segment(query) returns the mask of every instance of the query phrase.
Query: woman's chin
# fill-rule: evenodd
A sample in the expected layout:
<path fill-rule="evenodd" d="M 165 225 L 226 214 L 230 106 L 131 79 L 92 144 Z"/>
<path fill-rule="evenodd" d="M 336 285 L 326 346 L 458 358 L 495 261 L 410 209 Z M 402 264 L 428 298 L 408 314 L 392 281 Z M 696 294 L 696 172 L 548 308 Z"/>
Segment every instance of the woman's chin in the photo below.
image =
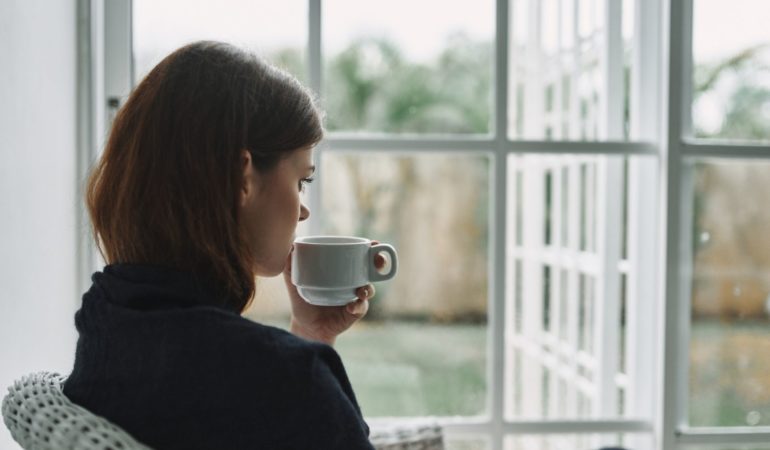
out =
<path fill-rule="evenodd" d="M 268 278 L 275 277 L 281 274 L 284 270 L 286 264 L 284 263 L 279 266 L 278 264 L 270 265 L 259 265 L 255 267 L 254 272 L 256 276 L 261 277 Z"/>

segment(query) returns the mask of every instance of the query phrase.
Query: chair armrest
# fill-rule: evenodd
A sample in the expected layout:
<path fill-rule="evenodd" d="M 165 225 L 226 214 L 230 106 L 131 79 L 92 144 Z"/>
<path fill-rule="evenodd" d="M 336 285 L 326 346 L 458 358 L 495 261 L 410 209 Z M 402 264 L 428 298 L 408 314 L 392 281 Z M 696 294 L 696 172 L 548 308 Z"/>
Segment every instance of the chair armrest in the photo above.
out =
<path fill-rule="evenodd" d="M 423 419 L 415 420 L 395 420 L 378 420 L 370 423 L 370 441 L 377 450 L 444 450 L 443 429 L 437 422 Z"/>

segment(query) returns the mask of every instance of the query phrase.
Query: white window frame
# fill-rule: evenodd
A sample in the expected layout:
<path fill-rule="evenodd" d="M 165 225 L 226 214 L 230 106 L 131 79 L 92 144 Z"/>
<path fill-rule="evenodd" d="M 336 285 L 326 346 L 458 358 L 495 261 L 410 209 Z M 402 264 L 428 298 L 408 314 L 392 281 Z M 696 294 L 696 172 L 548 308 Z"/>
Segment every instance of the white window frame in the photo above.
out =
<path fill-rule="evenodd" d="M 692 0 L 635 0 L 634 20 L 630 142 L 619 142 L 618 103 L 601 102 L 599 114 L 601 136 L 616 139 L 597 142 L 513 140 L 508 137 L 509 77 L 509 0 L 494 0 L 496 9 L 493 126 L 491 135 L 412 138 L 395 136 L 362 137 L 333 133 L 320 145 L 320 152 L 346 151 L 476 153 L 490 156 L 490 212 L 488 327 L 488 415 L 480 417 L 442 419 L 448 437 L 483 437 L 492 449 L 502 449 L 505 437 L 528 434 L 599 433 L 651 433 L 655 449 L 677 449 L 692 445 L 744 445 L 770 442 L 770 428 L 686 428 L 690 301 L 687 257 L 688 191 L 689 172 L 683 160 L 690 157 L 747 158 L 770 159 L 770 147 L 763 145 L 738 145 L 690 140 L 690 94 L 692 87 Z M 635 395 L 627 399 L 631 418 L 614 420 L 507 420 L 505 416 L 506 362 L 507 290 L 513 289 L 508 262 L 508 155 L 523 154 L 616 155 L 629 157 L 629 225 L 628 260 L 618 268 L 622 272 L 635 271 L 627 286 L 628 322 L 628 383 Z M 131 0 L 78 0 L 79 41 L 79 155 L 81 180 L 103 145 L 110 118 L 109 99 L 125 99 L 132 87 Z M 310 88 L 322 93 L 322 0 L 308 0 L 308 60 Z M 101 266 L 87 233 L 80 233 L 78 264 L 80 293 L 90 285 L 87 275 Z M 618 23 L 611 21 L 610 39 L 604 38 L 601 61 L 621 55 Z M 616 77 L 605 79 L 605 98 L 617 98 L 621 88 Z M 604 0 L 608 17 L 619 17 L 620 0 Z M 311 189 L 309 203 L 320 206 L 320 189 Z M 319 221 L 310 222 L 310 233 L 321 231 Z M 655 375 L 652 382 L 640 382 L 642 373 Z M 556 102 L 560 102 L 559 87 L 555 91 Z M 657 216 L 642 213 L 657 210 Z"/>
<path fill-rule="evenodd" d="M 744 447 L 758 444 L 765 446 L 770 442 L 770 427 L 692 427 L 687 424 L 690 326 L 691 306 L 692 253 L 690 235 L 692 216 L 692 166 L 685 162 L 691 158 L 748 159 L 770 160 L 770 146 L 758 144 L 730 143 L 692 138 L 692 125 L 693 55 L 692 50 L 693 0 L 671 0 L 667 5 L 664 22 L 669 25 L 666 34 L 668 46 L 667 60 L 663 61 L 666 86 L 669 102 L 663 115 L 666 120 L 661 138 L 663 236 L 664 240 L 665 262 L 659 298 L 666 300 L 661 305 L 663 316 L 661 334 L 664 340 L 661 356 L 662 378 L 659 424 L 661 448 L 669 449 L 688 448 L 688 446 L 723 448 L 727 446 Z"/>

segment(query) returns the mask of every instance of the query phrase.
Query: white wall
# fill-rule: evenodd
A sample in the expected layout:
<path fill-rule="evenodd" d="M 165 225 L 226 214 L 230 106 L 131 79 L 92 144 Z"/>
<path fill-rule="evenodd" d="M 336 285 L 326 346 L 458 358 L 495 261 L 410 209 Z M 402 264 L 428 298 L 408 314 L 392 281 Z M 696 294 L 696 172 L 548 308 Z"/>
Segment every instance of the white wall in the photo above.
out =
<path fill-rule="evenodd" d="M 8 385 L 20 375 L 34 371 L 47 370 L 70 373 L 76 338 L 73 316 L 80 302 L 76 286 L 76 110 L 76 0 L 0 0 L 0 397 L 4 396 Z M 0 449 L 17 448 L 5 427 L 0 424 Z"/>

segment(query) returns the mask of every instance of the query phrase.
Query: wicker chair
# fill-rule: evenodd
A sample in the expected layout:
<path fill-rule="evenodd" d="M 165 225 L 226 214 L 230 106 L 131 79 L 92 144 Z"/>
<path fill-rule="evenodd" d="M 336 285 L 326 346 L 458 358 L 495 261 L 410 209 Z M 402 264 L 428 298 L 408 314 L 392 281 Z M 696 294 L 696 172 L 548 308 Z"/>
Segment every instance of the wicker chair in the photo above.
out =
<path fill-rule="evenodd" d="M 151 450 L 117 426 L 106 420 L 71 402 L 62 392 L 62 386 L 66 377 L 55 373 L 41 372 L 23 377 L 12 385 L 2 403 L 2 414 L 4 422 L 14 439 L 26 450 Z M 435 424 L 424 424 L 420 426 L 394 426 L 372 431 L 371 442 L 377 449 L 384 450 L 440 450 L 444 448 L 441 428 Z"/>
<path fill-rule="evenodd" d="M 40 372 L 23 377 L 12 385 L 2 403 L 2 411 L 3 419 L 13 438 L 26 450 L 82 449 L 87 450 L 116 450 L 125 449 L 150 450 L 112 423 L 71 402 L 62 392 L 62 386 L 66 378 L 56 373 Z"/>

